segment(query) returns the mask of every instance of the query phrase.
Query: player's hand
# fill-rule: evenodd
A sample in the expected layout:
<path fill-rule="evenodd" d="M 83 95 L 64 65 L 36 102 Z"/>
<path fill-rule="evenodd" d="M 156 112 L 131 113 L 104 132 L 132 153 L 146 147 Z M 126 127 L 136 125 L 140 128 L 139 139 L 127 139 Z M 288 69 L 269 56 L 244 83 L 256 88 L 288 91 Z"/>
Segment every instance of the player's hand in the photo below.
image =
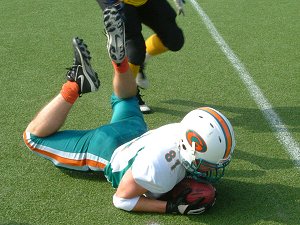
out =
<path fill-rule="evenodd" d="M 167 202 L 166 209 L 166 213 L 171 213 L 190 214 L 200 214 L 206 211 L 209 207 L 207 204 L 201 204 L 201 202 L 205 199 L 202 197 L 200 198 L 190 203 L 189 204 L 186 200 L 186 197 L 192 190 L 188 188 L 189 189 L 186 189 L 175 199 Z"/>
<path fill-rule="evenodd" d="M 185 0 L 174 0 L 176 6 L 178 11 L 178 15 L 181 15 L 181 13 L 184 17 L 185 14 L 183 8 L 184 8 Z"/>

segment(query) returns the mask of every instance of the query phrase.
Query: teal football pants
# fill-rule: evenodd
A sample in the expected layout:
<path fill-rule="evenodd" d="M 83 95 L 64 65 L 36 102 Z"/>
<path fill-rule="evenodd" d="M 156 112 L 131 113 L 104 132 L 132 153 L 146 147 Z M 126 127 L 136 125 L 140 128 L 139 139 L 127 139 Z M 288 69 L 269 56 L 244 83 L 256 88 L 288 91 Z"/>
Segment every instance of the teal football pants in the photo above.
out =
<path fill-rule="evenodd" d="M 29 133 L 28 131 L 25 131 L 23 137 L 26 144 L 32 151 L 43 157 L 52 161 L 57 166 L 77 170 L 85 171 L 89 170 L 98 171 L 103 171 L 105 167 L 108 163 L 115 149 L 119 146 L 141 135 L 147 131 L 147 127 L 137 101 L 136 96 L 128 99 L 120 99 L 114 95 L 112 95 L 111 100 L 112 110 L 113 108 L 112 118 L 110 123 L 91 130 L 71 130 L 59 131 L 56 133 L 47 137 L 41 138 Z"/>

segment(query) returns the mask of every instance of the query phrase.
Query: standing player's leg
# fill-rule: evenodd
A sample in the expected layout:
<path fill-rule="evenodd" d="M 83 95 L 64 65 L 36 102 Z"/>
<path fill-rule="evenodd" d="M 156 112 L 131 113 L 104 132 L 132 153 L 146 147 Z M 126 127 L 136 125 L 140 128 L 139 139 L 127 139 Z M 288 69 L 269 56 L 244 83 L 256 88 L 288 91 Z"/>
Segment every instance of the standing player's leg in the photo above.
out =
<path fill-rule="evenodd" d="M 145 69 L 145 64 L 154 56 L 161 54 L 169 50 L 172 51 L 179 51 L 182 47 L 184 43 L 184 38 L 182 30 L 179 27 L 176 22 L 176 12 L 166 0 L 152 0 L 147 2 L 144 6 L 139 9 L 141 21 L 156 33 L 152 35 L 145 41 L 146 49 L 146 53 L 145 60 L 137 76 L 137 82 L 140 87 L 146 88 L 150 85 L 144 71 Z"/>
<path fill-rule="evenodd" d="M 167 0 L 150 0 L 145 6 L 142 10 L 141 16 L 142 22 L 153 30 L 155 34 L 149 37 L 146 41 L 146 61 L 149 57 L 158 55 L 163 53 L 168 50 L 173 51 L 179 51 L 183 47 L 184 43 L 184 35 L 182 30 L 176 22 L 176 12 L 172 7 Z M 155 15 L 161 15 L 158 17 Z"/>

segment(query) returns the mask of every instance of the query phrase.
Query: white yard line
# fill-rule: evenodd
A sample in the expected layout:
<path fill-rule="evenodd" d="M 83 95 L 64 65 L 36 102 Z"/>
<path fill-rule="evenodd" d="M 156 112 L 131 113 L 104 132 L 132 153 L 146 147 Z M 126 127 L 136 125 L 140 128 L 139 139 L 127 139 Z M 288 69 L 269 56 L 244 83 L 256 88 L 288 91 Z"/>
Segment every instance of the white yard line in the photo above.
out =
<path fill-rule="evenodd" d="M 296 142 L 280 118 L 272 108 L 272 106 L 252 78 L 250 73 L 246 69 L 245 67 L 219 33 L 212 22 L 206 14 L 198 3 L 194 0 L 190 0 L 191 3 L 200 16 L 202 20 L 211 34 L 213 38 L 236 70 L 238 72 L 239 76 L 244 83 L 247 88 L 249 92 L 267 120 L 275 133 L 275 135 L 278 140 L 284 147 L 290 155 L 295 162 L 296 167 L 300 170 L 300 150 L 299 143 Z"/>

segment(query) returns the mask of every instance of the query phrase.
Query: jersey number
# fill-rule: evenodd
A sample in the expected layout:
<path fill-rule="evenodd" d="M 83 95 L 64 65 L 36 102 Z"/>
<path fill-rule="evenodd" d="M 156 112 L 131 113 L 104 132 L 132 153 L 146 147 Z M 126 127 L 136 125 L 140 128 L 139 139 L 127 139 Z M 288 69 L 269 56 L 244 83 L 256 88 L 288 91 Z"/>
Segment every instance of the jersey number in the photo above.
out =
<path fill-rule="evenodd" d="M 165 160 L 166 158 L 167 162 L 171 162 L 176 156 L 176 152 L 173 150 L 172 150 L 165 155 Z"/>

